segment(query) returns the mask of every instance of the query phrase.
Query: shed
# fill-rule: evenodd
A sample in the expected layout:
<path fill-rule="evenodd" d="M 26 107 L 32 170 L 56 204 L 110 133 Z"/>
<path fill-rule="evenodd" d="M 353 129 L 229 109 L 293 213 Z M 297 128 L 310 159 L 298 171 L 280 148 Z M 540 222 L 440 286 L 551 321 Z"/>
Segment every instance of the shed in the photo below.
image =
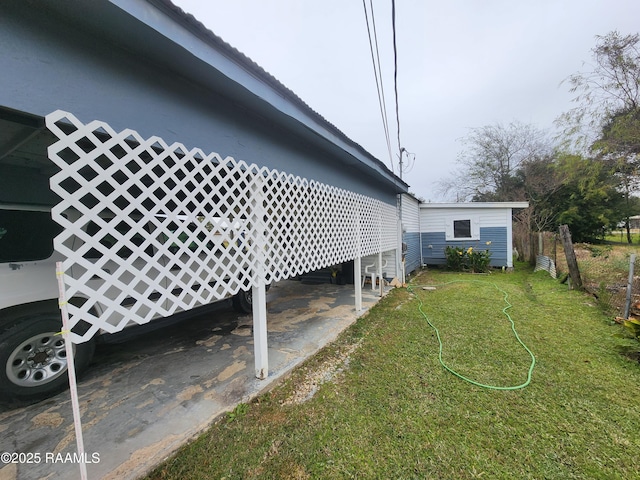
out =
<path fill-rule="evenodd" d="M 630 229 L 636 230 L 640 230 L 640 215 L 635 215 L 630 217 L 629 218 L 629 225 Z"/>
<path fill-rule="evenodd" d="M 527 208 L 529 202 L 473 202 L 471 203 L 421 203 L 420 208 L 421 241 L 422 261 L 423 265 L 446 265 L 445 249 L 449 246 L 466 249 L 470 247 L 489 250 L 491 254 L 491 267 L 513 267 L 512 248 L 512 224 L 513 210 Z"/>

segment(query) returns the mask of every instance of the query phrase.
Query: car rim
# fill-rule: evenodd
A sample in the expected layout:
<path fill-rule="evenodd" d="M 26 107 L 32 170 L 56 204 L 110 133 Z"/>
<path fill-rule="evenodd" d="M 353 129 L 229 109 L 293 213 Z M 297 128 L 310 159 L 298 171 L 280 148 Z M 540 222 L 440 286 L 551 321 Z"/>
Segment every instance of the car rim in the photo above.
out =
<path fill-rule="evenodd" d="M 67 364 L 65 344 L 64 339 L 53 332 L 46 332 L 31 337 L 15 348 L 7 360 L 6 371 L 8 379 L 14 384 L 27 387 L 35 387 L 52 381 L 67 371 Z"/>

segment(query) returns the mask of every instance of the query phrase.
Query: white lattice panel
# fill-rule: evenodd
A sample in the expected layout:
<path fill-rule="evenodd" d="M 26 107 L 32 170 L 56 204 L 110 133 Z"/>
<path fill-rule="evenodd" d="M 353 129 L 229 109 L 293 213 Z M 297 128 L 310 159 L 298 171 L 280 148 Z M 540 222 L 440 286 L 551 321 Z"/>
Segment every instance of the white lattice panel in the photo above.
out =
<path fill-rule="evenodd" d="M 269 283 L 366 255 L 397 248 L 397 213 L 394 207 L 374 199 L 296 176 L 194 149 L 189 150 L 180 143 L 168 145 L 159 137 L 143 138 L 133 130 L 115 131 L 104 123 L 95 121 L 85 125 L 69 113 L 58 111 L 46 117 L 47 126 L 59 139 L 49 149 L 49 157 L 61 170 L 51 178 L 51 188 L 61 199 L 52 212 L 53 219 L 65 228 L 55 240 L 55 250 L 65 258 L 63 265 L 66 298 L 86 300 L 68 305 L 72 326 L 82 319 L 91 325 L 85 335 L 73 334 L 71 339 L 77 343 L 88 340 L 99 328 L 115 333 L 131 322 L 142 323 L 227 297 L 265 281 Z"/>

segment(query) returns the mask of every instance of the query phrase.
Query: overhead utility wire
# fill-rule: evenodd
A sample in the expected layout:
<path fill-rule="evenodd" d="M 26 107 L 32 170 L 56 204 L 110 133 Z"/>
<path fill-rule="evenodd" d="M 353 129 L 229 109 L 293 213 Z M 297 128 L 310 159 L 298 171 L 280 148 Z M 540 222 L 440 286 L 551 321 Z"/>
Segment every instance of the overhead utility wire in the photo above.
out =
<path fill-rule="evenodd" d="M 382 81 L 382 74 L 380 68 L 380 63 L 379 59 L 377 37 L 375 27 L 375 21 L 373 11 L 373 4 L 370 0 L 370 4 L 372 20 L 374 31 L 374 35 L 376 48 L 375 49 L 376 53 L 374 55 L 374 48 L 371 33 L 366 4 L 366 0 L 363 0 L 363 5 L 370 47 L 378 97 L 385 135 L 392 171 L 394 170 L 393 163 L 393 159 L 391 151 L 391 146 L 388 123 L 384 98 L 384 91 Z M 376 55 L 379 61 L 376 66 Z M 379 71 L 381 75 L 377 75 Z"/>
<path fill-rule="evenodd" d="M 395 101 L 395 105 L 397 125 L 397 136 L 398 146 L 400 153 L 400 161 L 402 165 L 402 154 L 403 150 L 402 145 L 400 139 L 400 130 L 399 107 L 398 101 L 397 68 L 397 57 L 396 36 L 395 13 L 395 0 L 392 0 L 392 23 L 393 41 L 394 63 L 394 79 Z M 402 171 L 400 171 L 400 178 L 402 175 Z"/>
<path fill-rule="evenodd" d="M 380 89 L 382 100 L 382 104 L 384 111 L 384 121 L 386 124 L 386 128 L 389 145 L 390 145 L 390 133 L 387 110 L 386 107 L 386 96 L 384 91 L 383 78 L 381 67 L 381 63 L 379 53 L 379 46 L 377 36 L 377 31 L 373 7 L 373 0 L 369 0 L 370 7 L 371 11 L 371 21 L 373 29 L 375 50 L 375 54 L 377 62 L 377 66 L 379 75 Z"/>

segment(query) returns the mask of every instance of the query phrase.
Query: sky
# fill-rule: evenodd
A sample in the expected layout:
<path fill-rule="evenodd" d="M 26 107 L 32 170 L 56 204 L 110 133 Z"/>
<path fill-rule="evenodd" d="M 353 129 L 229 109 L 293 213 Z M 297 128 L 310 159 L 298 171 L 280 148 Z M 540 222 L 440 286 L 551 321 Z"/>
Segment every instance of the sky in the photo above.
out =
<path fill-rule="evenodd" d="M 405 155 L 402 177 L 410 186 L 411 192 L 427 201 L 453 200 L 439 193 L 441 182 L 465 175 L 458 159 L 465 146 L 461 142 L 474 128 L 514 122 L 531 124 L 554 135 L 554 120 L 574 106 L 568 85 L 561 83 L 571 74 L 589 71 L 597 36 L 616 30 L 624 35 L 640 32 L 640 0 L 396 0 L 397 78 L 400 144 L 416 160 L 410 161 Z M 391 156 L 385 138 L 362 0 L 172 0 L 175 4 L 194 16 L 215 34 L 250 58 L 292 91 L 314 110 L 399 175 L 399 153 L 393 76 L 394 72 L 390 0 L 372 0 L 391 143 Z"/>

